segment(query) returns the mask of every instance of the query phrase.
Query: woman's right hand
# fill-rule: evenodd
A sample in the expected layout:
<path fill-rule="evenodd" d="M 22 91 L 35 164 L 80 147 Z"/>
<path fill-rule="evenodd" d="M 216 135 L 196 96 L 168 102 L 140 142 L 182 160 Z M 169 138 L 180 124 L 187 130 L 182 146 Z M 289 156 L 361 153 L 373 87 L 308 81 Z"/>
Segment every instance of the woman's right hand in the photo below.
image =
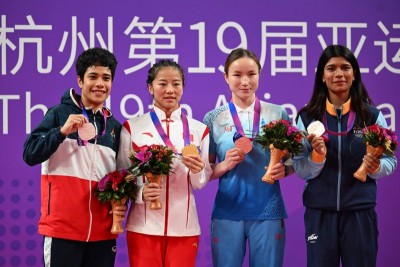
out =
<path fill-rule="evenodd" d="M 153 201 L 160 197 L 161 193 L 161 186 L 156 183 L 147 183 L 149 184 L 145 184 L 142 193 L 142 197 L 143 201 Z"/>
<path fill-rule="evenodd" d="M 224 160 L 223 163 L 224 163 L 226 168 L 228 171 L 233 169 L 238 163 L 242 162 L 245 158 L 245 153 L 243 153 L 240 149 L 235 147 L 226 151 L 226 155 Z"/>

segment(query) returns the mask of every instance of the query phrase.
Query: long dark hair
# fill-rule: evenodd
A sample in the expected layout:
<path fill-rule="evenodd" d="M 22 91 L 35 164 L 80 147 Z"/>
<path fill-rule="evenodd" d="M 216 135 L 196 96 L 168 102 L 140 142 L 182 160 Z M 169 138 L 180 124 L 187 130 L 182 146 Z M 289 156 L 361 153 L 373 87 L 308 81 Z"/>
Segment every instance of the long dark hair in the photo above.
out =
<path fill-rule="evenodd" d="M 350 63 L 354 71 L 354 81 L 353 81 L 350 89 L 351 103 L 351 107 L 357 115 L 357 123 L 362 125 L 369 120 L 371 114 L 367 107 L 368 104 L 374 106 L 372 99 L 369 96 L 367 91 L 361 79 L 360 68 L 356 58 L 349 48 L 341 45 L 331 45 L 326 47 L 320 56 L 317 68 L 312 96 L 307 105 L 301 109 L 298 114 L 302 112 L 307 112 L 310 117 L 314 119 L 321 120 L 326 109 L 326 99 L 328 96 L 328 89 L 326 85 L 323 81 L 324 68 L 328 61 L 333 57 L 343 57 Z M 297 115 L 296 120 L 297 122 L 299 114 Z"/>

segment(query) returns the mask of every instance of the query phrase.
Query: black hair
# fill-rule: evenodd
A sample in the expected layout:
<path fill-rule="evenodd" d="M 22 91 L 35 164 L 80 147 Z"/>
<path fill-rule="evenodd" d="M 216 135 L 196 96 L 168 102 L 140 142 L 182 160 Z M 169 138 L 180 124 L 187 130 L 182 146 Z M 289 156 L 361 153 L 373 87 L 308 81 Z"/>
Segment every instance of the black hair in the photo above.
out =
<path fill-rule="evenodd" d="M 360 67 L 354 54 L 347 47 L 340 45 L 330 45 L 324 49 L 319 59 L 315 78 L 313 92 L 311 98 L 306 106 L 299 110 L 299 114 L 305 110 L 310 117 L 321 121 L 326 108 L 326 99 L 329 93 L 327 86 L 323 81 L 324 68 L 328 61 L 334 57 L 344 57 L 351 65 L 354 72 L 354 81 L 353 81 L 350 89 L 351 107 L 357 115 L 357 124 L 362 125 L 370 118 L 371 114 L 366 104 L 374 105 L 361 79 Z M 299 115 L 297 115 L 296 120 L 297 121 Z"/>
<path fill-rule="evenodd" d="M 180 74 L 182 79 L 182 84 L 184 88 L 185 84 L 185 77 L 184 72 L 181 66 L 177 63 L 171 60 L 165 59 L 167 60 L 161 60 L 154 64 L 153 65 L 149 70 L 148 73 L 147 82 L 146 80 L 147 85 L 151 85 L 158 73 L 162 68 L 172 67 L 178 70 Z"/>
<path fill-rule="evenodd" d="M 85 71 L 91 66 L 100 66 L 107 67 L 111 70 L 112 80 L 114 80 L 116 67 L 118 63 L 114 54 L 109 51 L 105 49 L 95 47 L 97 48 L 91 48 L 81 53 L 78 57 L 76 64 L 76 70 L 77 74 L 83 82 Z"/>

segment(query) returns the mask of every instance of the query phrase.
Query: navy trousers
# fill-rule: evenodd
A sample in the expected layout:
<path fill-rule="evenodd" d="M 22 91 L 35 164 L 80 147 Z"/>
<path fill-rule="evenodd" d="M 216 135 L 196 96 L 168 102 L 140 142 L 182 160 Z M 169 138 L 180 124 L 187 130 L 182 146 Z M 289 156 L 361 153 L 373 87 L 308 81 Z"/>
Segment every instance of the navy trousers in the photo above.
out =
<path fill-rule="evenodd" d="M 307 247 L 307 267 L 339 267 L 341 262 L 343 267 L 375 267 L 376 263 L 378 246 L 378 234 L 377 217 L 375 209 L 348 211 L 340 211 L 340 212 L 306 208 L 304 217 L 306 230 L 305 236 Z"/>

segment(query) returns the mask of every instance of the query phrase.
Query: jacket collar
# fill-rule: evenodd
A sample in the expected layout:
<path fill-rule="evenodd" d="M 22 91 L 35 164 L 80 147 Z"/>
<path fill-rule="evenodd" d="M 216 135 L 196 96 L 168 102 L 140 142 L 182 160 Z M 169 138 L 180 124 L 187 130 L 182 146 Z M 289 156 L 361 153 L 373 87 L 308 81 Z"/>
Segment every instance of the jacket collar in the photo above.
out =
<path fill-rule="evenodd" d="M 336 108 L 333 104 L 329 102 L 328 98 L 326 98 L 326 110 L 330 115 L 335 116 L 337 115 Z M 344 103 L 342 107 L 342 112 L 341 114 L 343 115 L 349 112 L 351 107 L 351 98 L 349 98 L 349 100 Z"/>
<path fill-rule="evenodd" d="M 177 121 L 181 120 L 181 113 L 182 111 L 180 106 L 178 109 L 174 110 L 169 118 L 169 121 Z M 160 121 L 164 121 L 168 118 L 166 118 L 166 113 L 161 109 L 155 106 L 153 106 L 154 111 L 156 112 L 157 116 L 158 117 Z"/>

